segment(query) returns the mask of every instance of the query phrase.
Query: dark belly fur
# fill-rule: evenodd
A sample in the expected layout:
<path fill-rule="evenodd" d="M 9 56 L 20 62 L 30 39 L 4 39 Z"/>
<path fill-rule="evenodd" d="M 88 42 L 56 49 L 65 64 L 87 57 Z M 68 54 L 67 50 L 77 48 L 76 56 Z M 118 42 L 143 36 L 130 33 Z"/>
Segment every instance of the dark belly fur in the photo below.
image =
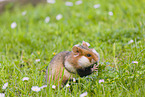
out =
<path fill-rule="evenodd" d="M 89 75 L 92 73 L 91 67 L 89 67 L 82 69 L 78 69 L 77 71 L 79 76 L 82 77 Z"/>
<path fill-rule="evenodd" d="M 83 69 L 77 69 L 77 72 L 80 77 L 82 77 L 92 74 L 94 72 L 90 69 L 92 69 L 94 65 L 93 63 L 92 65 Z M 97 64 L 97 63 L 98 62 L 94 63 Z"/>

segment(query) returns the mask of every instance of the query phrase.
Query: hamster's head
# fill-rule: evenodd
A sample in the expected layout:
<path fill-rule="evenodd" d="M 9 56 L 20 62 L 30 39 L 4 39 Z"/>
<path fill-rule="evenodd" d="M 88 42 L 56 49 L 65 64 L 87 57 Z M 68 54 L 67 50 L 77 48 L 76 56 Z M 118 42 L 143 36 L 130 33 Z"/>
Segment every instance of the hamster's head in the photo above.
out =
<path fill-rule="evenodd" d="M 97 65 L 99 61 L 99 55 L 95 49 L 92 49 L 88 48 L 89 44 L 89 43 L 83 41 L 82 45 L 77 45 L 73 46 L 72 50 L 73 54 L 73 59 L 75 60 L 77 67 L 76 65 L 77 72 L 78 72 L 80 76 L 83 74 L 80 75 L 80 73 L 85 73 L 90 72 L 92 71 L 90 71 L 94 64 L 96 64 Z M 89 74 L 84 74 L 87 75 Z"/>

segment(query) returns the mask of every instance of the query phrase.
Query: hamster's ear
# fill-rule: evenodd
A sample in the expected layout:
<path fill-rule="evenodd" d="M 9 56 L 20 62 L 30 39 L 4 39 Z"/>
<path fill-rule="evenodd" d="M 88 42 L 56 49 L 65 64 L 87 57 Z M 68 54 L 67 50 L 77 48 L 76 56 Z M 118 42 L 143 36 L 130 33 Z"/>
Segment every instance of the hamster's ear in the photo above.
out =
<path fill-rule="evenodd" d="M 83 46 L 88 47 L 91 45 L 87 42 L 83 41 L 82 44 Z"/>
<path fill-rule="evenodd" d="M 72 51 L 75 57 L 79 56 L 82 52 L 82 50 L 79 46 L 78 48 L 78 45 L 74 45 L 76 46 L 73 46 Z"/>

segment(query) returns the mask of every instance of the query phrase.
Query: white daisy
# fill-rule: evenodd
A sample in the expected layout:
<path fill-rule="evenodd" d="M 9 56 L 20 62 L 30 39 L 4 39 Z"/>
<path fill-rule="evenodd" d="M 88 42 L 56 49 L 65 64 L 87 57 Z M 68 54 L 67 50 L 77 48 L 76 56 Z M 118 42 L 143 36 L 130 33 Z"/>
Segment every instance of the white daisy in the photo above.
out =
<path fill-rule="evenodd" d="M 46 85 L 44 85 L 39 88 L 42 89 L 48 86 Z"/>
<path fill-rule="evenodd" d="M 87 94 L 89 93 L 85 92 L 81 94 L 80 97 L 84 97 L 88 95 Z"/>
<path fill-rule="evenodd" d="M 104 79 L 100 79 L 99 82 L 100 83 L 104 83 Z"/>
<path fill-rule="evenodd" d="M 69 87 L 71 85 L 67 84 L 66 83 L 66 87 Z"/>
<path fill-rule="evenodd" d="M 34 55 L 34 53 L 31 53 L 31 55 Z"/>
<path fill-rule="evenodd" d="M 82 4 L 82 1 L 80 0 L 81 1 L 76 1 L 75 4 L 78 5 Z"/>
<path fill-rule="evenodd" d="M 27 11 L 23 11 L 22 14 L 24 17 L 26 15 Z"/>
<path fill-rule="evenodd" d="M 5 94 L 4 93 L 0 93 L 0 97 L 5 97 Z"/>
<path fill-rule="evenodd" d="M 54 4 L 55 2 L 55 0 L 47 0 L 47 4 L 48 3 Z"/>
<path fill-rule="evenodd" d="M 132 61 L 132 63 L 134 63 L 138 64 L 138 62 L 136 61 Z"/>
<path fill-rule="evenodd" d="M 128 40 L 128 44 L 130 44 L 134 42 L 134 40 L 130 40 L 129 42 Z"/>
<path fill-rule="evenodd" d="M 60 20 L 63 16 L 60 14 L 59 13 L 56 17 L 57 20 Z"/>
<path fill-rule="evenodd" d="M 4 84 L 2 88 L 2 89 L 6 89 L 7 85 L 8 87 L 8 82 Z"/>
<path fill-rule="evenodd" d="M 95 9 L 100 7 L 100 4 L 97 4 L 95 5 L 94 6 Z"/>
<path fill-rule="evenodd" d="M 38 92 L 42 89 L 40 87 L 36 86 L 32 86 L 31 90 L 37 92 Z"/>
<path fill-rule="evenodd" d="M 28 81 L 30 79 L 27 77 L 25 77 L 21 80 L 24 81 Z"/>
<path fill-rule="evenodd" d="M 51 86 L 53 87 L 51 88 L 56 89 L 56 86 L 54 85 Z"/>
<path fill-rule="evenodd" d="M 73 82 L 76 82 L 76 80 L 77 79 L 73 78 Z"/>
<path fill-rule="evenodd" d="M 39 59 L 34 60 L 37 62 L 38 62 L 41 60 Z"/>
<path fill-rule="evenodd" d="M 111 17 L 113 14 L 113 12 L 108 12 L 108 13 Z"/>
<path fill-rule="evenodd" d="M 12 30 L 13 29 L 17 26 L 16 22 L 13 22 L 11 25 Z"/>
<path fill-rule="evenodd" d="M 65 5 L 68 6 L 73 6 L 73 3 L 71 2 L 65 2 Z"/>
<path fill-rule="evenodd" d="M 50 17 L 46 17 L 45 19 L 45 23 L 48 23 L 50 21 Z"/>

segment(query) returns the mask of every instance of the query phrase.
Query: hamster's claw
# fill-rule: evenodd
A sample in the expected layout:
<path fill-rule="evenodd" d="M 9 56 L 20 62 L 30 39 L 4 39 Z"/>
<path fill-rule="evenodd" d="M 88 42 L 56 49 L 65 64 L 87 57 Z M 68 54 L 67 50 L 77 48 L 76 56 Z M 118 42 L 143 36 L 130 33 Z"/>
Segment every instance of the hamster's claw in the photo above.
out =
<path fill-rule="evenodd" d="M 98 64 L 97 66 L 95 63 L 92 69 L 91 67 L 92 71 L 98 71 L 98 68 L 96 68 L 100 65 Z"/>

